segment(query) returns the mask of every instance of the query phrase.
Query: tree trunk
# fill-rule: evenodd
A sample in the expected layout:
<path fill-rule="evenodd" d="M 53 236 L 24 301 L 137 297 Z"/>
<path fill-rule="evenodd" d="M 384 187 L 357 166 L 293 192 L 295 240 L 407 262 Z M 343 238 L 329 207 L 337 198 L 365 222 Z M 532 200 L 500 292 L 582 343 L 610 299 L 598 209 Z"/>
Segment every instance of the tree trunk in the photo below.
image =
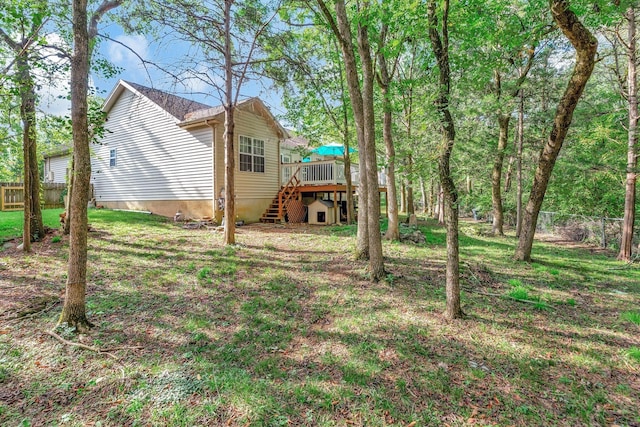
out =
<path fill-rule="evenodd" d="M 368 34 L 368 27 L 361 22 L 358 26 L 357 38 L 362 70 L 362 97 L 364 125 L 364 132 L 366 163 L 367 199 L 367 214 L 369 253 L 369 277 L 371 281 L 376 282 L 384 278 L 386 274 L 384 267 L 380 225 L 380 195 L 378 182 L 377 163 L 375 144 L 374 73 Z"/>
<path fill-rule="evenodd" d="M 28 121 L 23 122 L 24 129 L 23 132 L 23 161 L 24 165 L 23 192 L 23 216 L 23 251 L 27 253 L 31 251 L 31 200 L 31 194 L 30 190 L 31 186 L 30 182 L 31 178 L 30 167 L 31 163 L 29 159 L 30 153 L 31 152 L 29 144 L 31 143 L 31 139 L 28 134 L 31 130 Z"/>
<path fill-rule="evenodd" d="M 407 209 L 407 214 L 410 215 L 415 214 L 414 198 L 413 187 L 412 172 L 413 174 L 413 159 L 411 153 L 407 157 L 407 189 L 406 187 L 407 193 L 406 201 Z"/>
<path fill-rule="evenodd" d="M 223 137 L 224 141 L 225 162 L 224 195 L 225 200 L 224 207 L 224 245 L 235 245 L 235 165 L 234 142 L 234 112 L 233 105 L 227 103 L 225 106 L 225 116 L 224 133 Z"/>
<path fill-rule="evenodd" d="M 422 215 L 427 214 L 428 210 L 427 205 L 428 201 L 427 200 L 427 196 L 425 184 L 424 180 L 421 176 L 420 181 L 421 196 L 423 209 L 422 210 Z"/>
<path fill-rule="evenodd" d="M 510 115 L 499 114 L 498 120 L 499 124 L 499 134 L 497 151 L 495 156 L 492 174 L 492 195 L 493 217 L 492 231 L 495 235 L 504 236 L 503 227 L 504 221 L 501 191 L 501 181 L 505 150 L 507 145 Z"/>
<path fill-rule="evenodd" d="M 515 254 L 515 260 L 530 261 L 533 242 L 538 217 L 552 171 L 571 123 L 574 110 L 591 75 L 595 64 L 595 55 L 597 48 L 597 40 L 569 8 L 567 1 L 552 0 L 551 5 L 551 10 L 554 20 L 574 47 L 576 51 L 576 63 L 568 85 L 557 108 L 552 129 L 540 156 L 533 183 L 528 203 L 524 212 L 521 232 Z"/>
<path fill-rule="evenodd" d="M 512 184 L 513 171 L 513 167 L 515 160 L 515 155 L 511 154 L 509 157 L 507 166 L 507 170 L 505 174 L 504 187 L 504 193 L 510 192 Z M 514 140 L 514 148 L 517 148 L 517 134 Z"/>
<path fill-rule="evenodd" d="M 347 210 L 346 214 L 347 218 L 347 224 L 349 225 L 353 224 L 354 220 L 354 208 L 353 185 L 351 171 L 351 162 L 349 154 L 349 145 L 348 134 L 344 140 L 345 153 L 344 156 L 345 179 Z"/>
<path fill-rule="evenodd" d="M 385 144 L 387 167 L 387 183 L 386 181 L 387 195 L 388 227 L 385 236 L 386 239 L 394 241 L 400 240 L 396 187 L 395 168 L 395 150 L 392 131 L 392 109 L 389 88 L 391 77 L 389 73 L 385 57 L 381 51 L 378 52 L 378 64 L 380 72 L 379 77 L 379 82 L 381 90 L 383 106 L 383 139 Z"/>
<path fill-rule="evenodd" d="M 225 0 L 224 22 L 225 30 L 224 54 L 225 68 L 225 103 L 224 107 L 225 113 L 224 133 L 223 137 L 224 141 L 225 161 L 225 187 L 224 192 L 225 196 L 224 215 L 225 226 L 224 227 L 224 245 L 235 245 L 235 180 L 234 127 L 233 80 L 232 58 L 231 51 L 231 10 L 232 0 Z"/>
<path fill-rule="evenodd" d="M 344 153 L 343 155 L 345 172 L 344 170 L 347 203 L 346 210 L 347 224 L 350 225 L 354 223 L 354 205 L 353 184 L 351 170 L 350 145 L 349 122 L 346 106 L 343 109 L 343 139 Z M 344 94 L 344 89 L 342 93 Z"/>
<path fill-rule="evenodd" d="M 97 24 L 101 17 L 110 10 L 120 5 L 122 0 L 106 0 L 95 10 L 88 27 L 87 0 L 72 0 L 72 25 L 73 31 L 74 51 L 71 60 L 71 111 L 75 176 L 70 205 L 71 220 L 70 224 L 69 257 L 65 300 L 58 324 L 66 323 L 77 331 L 82 332 L 93 326 L 87 318 L 85 301 L 86 297 L 87 236 L 88 219 L 87 208 L 90 192 L 91 162 L 90 158 L 88 117 L 88 78 L 91 54 L 91 41 L 97 34 Z"/>
<path fill-rule="evenodd" d="M 455 140 L 455 129 L 453 119 L 449 109 L 450 83 L 450 74 L 448 50 L 448 22 L 449 0 L 444 0 L 442 8 L 443 12 L 441 29 L 442 33 L 442 38 L 437 29 L 438 24 L 435 0 L 430 0 L 427 6 L 429 26 L 429 36 L 439 71 L 439 92 L 435 103 L 441 120 L 441 130 L 443 139 L 439 154 L 438 167 L 444 198 L 447 251 L 446 274 L 446 304 L 445 317 L 450 320 L 463 317 L 460 298 L 459 267 L 458 212 L 457 191 L 450 170 L 450 159 Z"/>
<path fill-rule="evenodd" d="M 392 124 L 391 111 L 385 111 L 383 118 L 383 139 L 385 143 L 387 166 L 387 180 L 386 184 L 387 192 L 388 227 L 385 238 L 389 240 L 395 241 L 400 239 L 397 195 L 396 190 L 395 165 L 395 149 L 393 143 L 391 126 Z M 383 90 L 383 97 L 388 95 Z"/>
<path fill-rule="evenodd" d="M 637 135 L 638 113 L 637 80 L 636 55 L 636 34 L 635 11 L 633 6 L 628 8 L 626 15 L 628 23 L 628 37 L 627 44 L 628 66 L 628 77 L 627 81 L 628 97 L 628 141 L 624 215 L 622 227 L 622 235 L 620 249 L 618 256 L 619 260 L 627 261 L 631 260 L 634 230 L 637 173 L 636 169 L 637 161 Z"/>
<path fill-rule="evenodd" d="M 358 190 L 359 207 L 358 212 L 358 221 L 355 258 L 360 260 L 369 259 L 370 255 L 369 244 L 368 215 L 369 197 L 367 173 L 364 112 L 363 111 L 363 99 L 358 76 L 358 68 L 354 50 L 352 34 L 346 11 L 344 0 L 337 0 L 335 3 L 336 21 L 333 17 L 323 0 L 316 0 L 325 18 L 339 42 L 344 62 L 348 90 L 354 117 L 358 147 L 360 175 Z"/>
<path fill-rule="evenodd" d="M 20 50 L 16 63 L 19 79 L 21 103 L 20 112 L 23 128 L 24 182 L 23 186 L 24 200 L 24 239 L 29 241 L 23 244 L 23 251 L 30 252 L 31 242 L 41 240 L 44 236 L 44 229 L 40 204 L 40 182 L 37 155 L 36 130 L 36 93 L 29 63 L 24 56 L 25 52 Z M 27 227 L 26 221 L 30 222 Z"/>
<path fill-rule="evenodd" d="M 71 165 L 68 177 L 67 190 L 67 200 L 65 204 L 65 210 L 66 214 L 64 223 L 63 228 L 63 233 L 66 235 L 70 234 L 71 213 L 70 204 L 72 198 L 74 186 L 75 172 L 74 156 L 72 155 L 71 161 Z"/>
<path fill-rule="evenodd" d="M 30 173 L 30 197 L 31 207 L 30 211 L 31 221 L 30 229 L 32 240 L 39 241 L 43 239 L 45 235 L 44 226 L 40 201 L 41 189 L 37 152 L 36 129 L 36 119 L 35 104 L 34 102 L 33 118 L 33 122 L 30 127 L 31 138 L 32 140 L 29 146 L 30 151 L 29 158 L 30 165 L 29 169 Z M 33 96 L 35 100 L 35 92 Z"/>
<path fill-rule="evenodd" d="M 516 160 L 516 192 L 517 190 L 516 199 L 516 237 L 520 236 L 522 225 L 522 206 L 523 188 L 522 165 L 522 161 L 524 141 L 524 94 L 522 88 L 519 93 L 519 103 L 518 114 L 517 135 Z"/>
<path fill-rule="evenodd" d="M 429 191 L 428 195 L 429 201 L 428 216 L 437 219 L 436 212 L 437 212 L 438 194 L 437 184 L 435 183 L 433 178 L 430 178 L 429 183 Z"/>
<path fill-rule="evenodd" d="M 437 206 L 438 208 L 437 213 L 437 217 L 438 223 L 444 225 L 445 223 L 445 214 L 444 203 L 445 205 L 444 191 L 442 186 L 441 183 L 438 187 L 438 202 Z"/>
<path fill-rule="evenodd" d="M 71 63 L 71 110 L 75 175 L 74 189 L 70 203 L 71 218 L 69 248 L 69 259 L 65 300 L 64 306 L 58 324 L 65 323 L 74 328 L 79 332 L 83 332 L 93 326 L 86 317 L 85 301 L 86 289 L 87 243 L 87 207 L 89 195 L 91 168 L 88 131 L 88 107 L 87 96 L 88 92 L 89 52 L 89 37 L 87 27 L 87 0 L 73 0 L 73 26 L 74 52 Z"/>

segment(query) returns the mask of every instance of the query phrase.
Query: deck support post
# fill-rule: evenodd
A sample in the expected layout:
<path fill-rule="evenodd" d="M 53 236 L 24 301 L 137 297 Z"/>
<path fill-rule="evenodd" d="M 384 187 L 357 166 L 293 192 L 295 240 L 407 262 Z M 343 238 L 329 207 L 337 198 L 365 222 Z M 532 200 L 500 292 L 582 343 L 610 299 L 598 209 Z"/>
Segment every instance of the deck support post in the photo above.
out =
<path fill-rule="evenodd" d="M 333 192 L 334 218 L 336 223 L 338 224 L 342 223 L 340 221 L 340 218 L 337 206 L 338 206 L 337 201 L 337 191 L 335 188 Z"/>

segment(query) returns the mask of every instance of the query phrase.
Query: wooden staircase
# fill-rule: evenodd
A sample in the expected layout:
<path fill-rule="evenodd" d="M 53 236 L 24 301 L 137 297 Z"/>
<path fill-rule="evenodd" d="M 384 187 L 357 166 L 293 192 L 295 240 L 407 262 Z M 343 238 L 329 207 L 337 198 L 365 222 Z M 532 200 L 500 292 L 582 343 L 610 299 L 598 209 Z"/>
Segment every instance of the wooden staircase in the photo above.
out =
<path fill-rule="evenodd" d="M 267 223 L 275 223 L 283 221 L 286 214 L 286 208 L 289 202 L 296 199 L 299 193 L 298 188 L 300 184 L 300 180 L 298 176 L 300 171 L 300 167 L 298 167 L 289 180 L 279 191 L 277 196 L 272 201 L 270 205 L 263 214 L 260 219 L 260 222 Z"/>

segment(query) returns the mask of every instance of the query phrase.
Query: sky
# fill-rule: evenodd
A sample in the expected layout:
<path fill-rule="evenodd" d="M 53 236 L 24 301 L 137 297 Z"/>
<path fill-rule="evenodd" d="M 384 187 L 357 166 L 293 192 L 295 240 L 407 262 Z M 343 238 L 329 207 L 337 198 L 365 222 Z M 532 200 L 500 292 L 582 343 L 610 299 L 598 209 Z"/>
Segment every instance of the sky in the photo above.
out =
<path fill-rule="evenodd" d="M 90 83 L 95 89 L 98 95 L 105 98 L 115 86 L 120 79 L 159 89 L 173 94 L 214 106 L 221 104 L 220 97 L 215 89 L 195 79 L 191 79 L 185 84 L 178 83 L 168 74 L 151 65 L 144 66 L 140 58 L 153 63 L 172 64 L 180 63 L 180 58 L 186 53 L 195 52 L 196 48 L 181 41 L 158 43 L 143 35 L 124 34 L 119 26 L 113 24 L 99 28 L 99 33 L 107 35 L 109 39 L 103 39 L 98 46 L 98 53 L 122 71 L 111 77 L 105 77 L 93 71 Z M 69 100 L 63 99 L 68 93 L 68 76 L 59 76 L 57 85 L 45 84 L 39 93 L 42 97 L 41 108 L 48 113 L 59 115 L 69 115 Z M 270 88 L 271 81 L 265 80 L 260 82 L 250 81 L 243 85 L 240 95 L 240 99 L 257 96 L 265 103 L 276 117 L 285 113 L 281 101 L 281 94 Z M 208 64 L 203 64 L 194 71 L 203 72 Z"/>
<path fill-rule="evenodd" d="M 195 79 L 191 79 L 187 84 L 176 83 L 173 77 L 152 66 L 145 67 L 141 62 L 139 56 L 148 61 L 166 64 L 175 64 L 184 53 L 193 52 L 197 49 L 184 42 L 174 40 L 169 43 L 154 43 L 143 35 L 133 35 L 123 34 L 118 26 L 114 25 L 101 29 L 101 33 L 109 34 L 110 38 L 118 41 L 119 43 L 108 40 L 103 41 L 100 47 L 100 53 L 115 65 L 123 69 L 119 75 L 107 79 L 94 74 L 93 81 L 97 89 L 110 91 L 120 78 L 147 86 L 152 87 L 214 106 L 221 104 L 220 96 L 215 89 Z M 261 85 L 254 82 L 246 82 L 241 91 L 240 99 L 256 96 L 260 97 L 275 115 L 284 114 L 279 94 L 269 88 L 271 82 L 264 81 Z M 203 64 L 198 71 L 203 72 L 208 64 Z M 130 49 L 123 47 L 127 45 Z"/>

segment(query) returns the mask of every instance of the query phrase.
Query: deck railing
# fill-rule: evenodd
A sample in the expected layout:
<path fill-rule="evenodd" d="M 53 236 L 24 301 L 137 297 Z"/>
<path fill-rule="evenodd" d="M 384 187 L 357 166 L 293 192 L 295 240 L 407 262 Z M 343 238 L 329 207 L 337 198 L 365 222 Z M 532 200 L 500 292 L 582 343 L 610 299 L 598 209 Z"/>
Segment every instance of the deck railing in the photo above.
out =
<path fill-rule="evenodd" d="M 346 184 L 345 171 L 345 166 L 343 161 L 337 160 L 325 160 L 302 163 L 287 163 L 281 165 L 281 184 L 283 185 L 289 181 L 297 169 L 300 168 L 299 175 L 300 185 L 311 185 Z M 352 181 L 355 186 L 359 181 L 359 170 L 358 165 L 352 163 L 351 168 Z"/>
<path fill-rule="evenodd" d="M 298 163 L 287 163 L 281 164 L 281 185 L 285 185 L 291 178 L 294 173 L 300 168 L 299 175 L 300 185 L 342 185 L 346 184 L 345 171 L 345 166 L 343 161 L 338 159 L 327 160 Z M 353 185 L 357 186 L 360 180 L 359 169 L 358 164 L 351 164 L 351 175 Z M 378 184 L 382 187 L 386 186 L 386 175 L 383 169 L 378 172 Z"/>

